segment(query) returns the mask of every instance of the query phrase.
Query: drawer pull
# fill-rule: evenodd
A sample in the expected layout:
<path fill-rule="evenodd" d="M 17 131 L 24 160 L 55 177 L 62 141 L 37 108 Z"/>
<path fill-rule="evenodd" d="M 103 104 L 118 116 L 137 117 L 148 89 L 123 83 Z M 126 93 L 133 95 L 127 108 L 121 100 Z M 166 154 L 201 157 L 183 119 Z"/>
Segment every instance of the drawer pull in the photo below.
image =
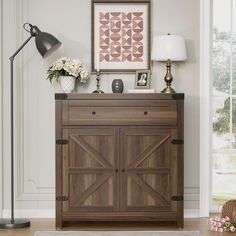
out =
<path fill-rule="evenodd" d="M 96 112 L 94 111 L 93 110 L 92 115 L 96 115 Z"/>
<path fill-rule="evenodd" d="M 147 115 L 149 113 L 146 111 L 144 111 L 144 115 Z"/>
<path fill-rule="evenodd" d="M 118 169 L 115 169 L 115 172 L 118 172 Z"/>
<path fill-rule="evenodd" d="M 123 174 L 125 171 L 125 169 L 122 169 Z"/>

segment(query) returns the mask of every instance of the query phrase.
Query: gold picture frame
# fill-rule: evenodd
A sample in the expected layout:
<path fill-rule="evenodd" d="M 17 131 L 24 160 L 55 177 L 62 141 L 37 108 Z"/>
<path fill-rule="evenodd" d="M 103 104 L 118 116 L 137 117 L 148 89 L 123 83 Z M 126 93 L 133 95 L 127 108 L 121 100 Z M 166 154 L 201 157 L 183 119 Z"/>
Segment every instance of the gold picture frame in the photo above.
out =
<path fill-rule="evenodd" d="M 134 88 L 137 89 L 150 89 L 151 83 L 151 74 L 150 70 L 137 70 L 136 73 L 135 79 L 135 83 Z"/>

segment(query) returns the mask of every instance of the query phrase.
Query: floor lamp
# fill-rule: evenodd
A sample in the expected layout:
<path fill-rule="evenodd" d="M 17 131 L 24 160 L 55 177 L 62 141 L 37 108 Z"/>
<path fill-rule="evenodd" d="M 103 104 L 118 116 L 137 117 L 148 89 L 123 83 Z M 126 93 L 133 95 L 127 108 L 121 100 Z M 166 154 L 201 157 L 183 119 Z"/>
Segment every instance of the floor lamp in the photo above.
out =
<path fill-rule="evenodd" d="M 14 113 L 13 92 L 13 65 L 15 56 L 20 52 L 23 48 L 31 39 L 31 38 L 35 37 L 35 40 L 36 46 L 39 52 L 42 56 L 43 57 L 45 57 L 60 46 L 61 42 L 57 40 L 54 36 L 50 34 L 45 32 L 41 32 L 37 26 L 29 24 L 30 23 L 26 23 L 22 26 L 26 31 L 30 33 L 30 36 L 14 54 L 9 58 L 10 60 L 10 93 L 11 99 L 10 97 L 11 109 L 11 218 L 9 219 L 0 219 L 0 229 L 4 229 L 2 228 L 8 229 L 21 228 L 30 226 L 30 221 L 27 219 L 15 219 L 14 216 Z"/>

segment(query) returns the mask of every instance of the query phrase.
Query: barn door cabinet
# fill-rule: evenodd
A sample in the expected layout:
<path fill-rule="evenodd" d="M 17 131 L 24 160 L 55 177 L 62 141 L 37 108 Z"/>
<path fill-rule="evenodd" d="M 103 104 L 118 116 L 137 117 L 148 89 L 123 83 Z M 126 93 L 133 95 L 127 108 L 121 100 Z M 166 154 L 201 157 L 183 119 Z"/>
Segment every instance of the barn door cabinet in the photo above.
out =
<path fill-rule="evenodd" d="M 178 227 L 183 227 L 183 142 L 184 94 L 56 94 L 56 222 L 57 228 L 63 227 L 63 222 L 72 221 L 175 221 Z"/>

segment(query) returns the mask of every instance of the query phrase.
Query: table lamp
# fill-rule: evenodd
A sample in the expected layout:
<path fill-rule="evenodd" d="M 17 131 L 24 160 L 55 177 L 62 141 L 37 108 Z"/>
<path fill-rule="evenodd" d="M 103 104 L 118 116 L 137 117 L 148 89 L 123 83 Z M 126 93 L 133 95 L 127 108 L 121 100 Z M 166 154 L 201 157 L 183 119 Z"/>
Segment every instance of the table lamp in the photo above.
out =
<path fill-rule="evenodd" d="M 166 88 L 165 88 L 160 92 L 165 93 L 175 93 L 175 91 L 171 86 L 172 80 L 173 82 L 173 77 L 171 73 L 171 65 L 172 61 L 185 61 L 187 58 L 185 42 L 184 38 L 181 36 L 168 34 L 166 35 L 161 35 L 154 37 L 152 49 L 151 58 L 154 61 L 165 61 L 167 70 L 166 74 L 164 78 L 164 79 L 166 83 Z"/>
<path fill-rule="evenodd" d="M 30 33 L 30 36 L 26 40 L 16 51 L 9 59 L 10 61 L 10 100 L 11 122 L 11 127 L 10 131 L 11 141 L 11 147 L 10 151 L 11 155 L 11 218 L 7 219 L 0 219 L 0 229 L 8 229 L 21 228 L 30 226 L 30 221 L 27 219 L 16 219 L 14 216 L 14 107 L 13 100 L 14 89 L 13 91 L 14 85 L 14 81 L 13 70 L 14 60 L 17 55 L 32 38 L 35 38 L 35 43 L 38 51 L 41 55 L 44 58 L 61 46 L 61 42 L 59 40 L 49 33 L 43 32 L 36 26 L 29 23 L 24 23 L 23 27 L 26 31 Z"/>

